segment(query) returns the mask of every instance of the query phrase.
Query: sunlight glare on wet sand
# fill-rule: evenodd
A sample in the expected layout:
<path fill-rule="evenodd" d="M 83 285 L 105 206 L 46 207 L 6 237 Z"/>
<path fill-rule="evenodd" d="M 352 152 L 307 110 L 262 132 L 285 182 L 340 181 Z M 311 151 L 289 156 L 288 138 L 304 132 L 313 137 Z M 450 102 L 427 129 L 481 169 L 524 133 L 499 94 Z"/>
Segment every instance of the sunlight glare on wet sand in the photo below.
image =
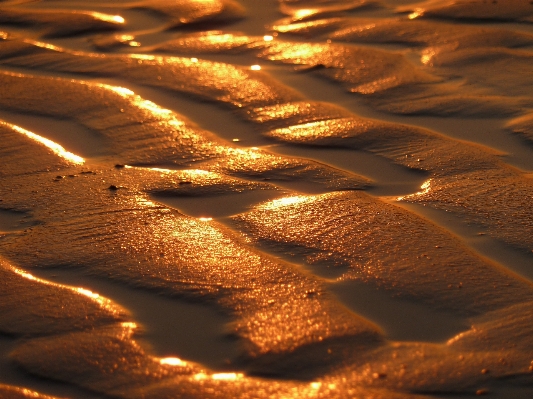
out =
<path fill-rule="evenodd" d="M 56 287 L 69 290 L 77 294 L 82 295 L 90 299 L 96 303 L 101 307 L 106 310 L 112 313 L 117 313 L 119 312 L 116 306 L 108 299 L 101 296 L 97 293 L 91 291 L 91 290 L 81 287 L 74 287 L 66 285 L 59 284 L 46 280 L 36 277 L 29 273 L 17 268 L 13 268 L 13 271 L 18 275 L 26 279 L 41 283 L 49 286 Z M 123 326 L 129 329 L 133 329 L 137 327 L 135 323 L 123 323 Z"/>
<path fill-rule="evenodd" d="M 45 146 L 54 152 L 55 154 L 64 159 L 75 164 L 85 164 L 85 159 L 68 151 L 67 151 L 60 145 L 44 137 L 38 135 L 34 133 L 15 125 L 8 124 L 0 121 L 0 125 L 8 126 L 15 131 Z"/>
<path fill-rule="evenodd" d="M 98 12 L 88 12 L 87 14 L 92 16 L 97 19 L 104 21 L 109 22 L 120 24 L 124 24 L 126 20 L 122 17 L 118 15 L 111 15 Z"/>
<path fill-rule="evenodd" d="M 178 358 L 173 357 L 169 357 L 167 358 L 162 358 L 160 359 L 160 363 L 164 365 L 177 366 L 185 366 L 188 364 L 182 360 Z"/>
<path fill-rule="evenodd" d="M 417 8 L 416 10 L 408 15 L 408 18 L 412 20 L 424 15 L 424 10 L 420 8 Z"/>
<path fill-rule="evenodd" d="M 529 0 L 488 1 L 298 0 L 150 0 L 103 2 L 0 1 L 0 233 L 0 350 L 0 396 L 38 396 L 90 398 L 100 395 L 118 397 L 325 398 L 373 397 L 377 399 L 507 393 L 520 388 L 529 393 L 533 339 L 533 275 L 526 267 L 533 259 L 532 113 L 533 8 Z"/>

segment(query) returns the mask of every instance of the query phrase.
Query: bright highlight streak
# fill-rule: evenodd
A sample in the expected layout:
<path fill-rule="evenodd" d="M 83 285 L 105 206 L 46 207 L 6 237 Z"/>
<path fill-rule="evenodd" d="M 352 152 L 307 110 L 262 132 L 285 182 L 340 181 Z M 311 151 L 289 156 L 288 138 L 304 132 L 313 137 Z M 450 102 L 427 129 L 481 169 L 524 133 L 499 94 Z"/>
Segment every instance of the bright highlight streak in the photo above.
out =
<path fill-rule="evenodd" d="M 156 59 L 156 56 L 145 54 L 134 54 L 130 55 L 130 58 L 138 60 L 138 64 L 142 64 L 142 61 L 154 61 L 158 60 L 160 63 L 162 59 L 162 57 L 157 57 Z"/>
<path fill-rule="evenodd" d="M 207 175 L 211 173 L 207 171 L 199 169 L 195 169 L 193 170 L 187 170 L 187 172 L 192 173 L 199 175 Z"/>
<path fill-rule="evenodd" d="M 259 65 L 253 65 L 249 68 L 252 70 L 257 71 L 261 70 L 261 66 Z"/>
<path fill-rule="evenodd" d="M 175 170 L 160 168 L 148 168 L 149 170 L 162 173 L 168 174 L 176 172 Z"/>
<path fill-rule="evenodd" d="M 213 380 L 229 380 L 231 381 L 236 380 L 240 378 L 242 378 L 243 374 L 237 373 L 217 373 L 219 374 L 214 374 L 211 376 Z"/>
<path fill-rule="evenodd" d="M 186 364 L 187 363 L 178 358 L 174 357 L 167 357 L 169 358 L 164 358 L 160 359 L 160 364 L 164 365 L 177 366 L 185 366 Z"/>
<path fill-rule="evenodd" d="M 119 308 L 114 305 L 110 300 L 95 293 L 87 289 L 80 287 L 74 287 L 66 285 L 54 283 L 34 276 L 20 269 L 12 268 L 15 273 L 26 279 L 50 286 L 69 290 L 77 294 L 83 295 L 91 299 L 97 303 L 103 308 L 110 312 L 118 314 L 122 312 Z M 137 328 L 136 323 L 130 322 L 125 322 L 120 325 L 131 330 Z"/>
<path fill-rule="evenodd" d="M 89 290 L 82 288 L 76 288 L 76 291 L 81 294 L 91 298 L 93 299 L 97 299 L 101 296 L 100 295 Z"/>
<path fill-rule="evenodd" d="M 31 40 L 25 40 L 26 43 L 31 44 L 37 47 L 43 48 L 55 51 L 61 52 L 65 51 L 62 48 L 54 45 L 42 42 L 35 41 Z"/>
<path fill-rule="evenodd" d="M 15 273 L 16 273 L 25 278 L 31 280 L 38 280 L 36 277 L 29 273 L 23 271 L 19 269 L 14 269 Z"/>
<path fill-rule="evenodd" d="M 0 122 L 0 124 L 8 127 L 17 132 L 22 134 L 31 139 L 42 144 L 47 147 L 51 150 L 57 155 L 73 163 L 78 164 L 82 164 L 86 161 L 83 158 L 65 150 L 62 146 L 48 139 L 26 130 L 18 126 L 9 124 L 5 122 Z"/>
<path fill-rule="evenodd" d="M 264 41 L 271 41 L 275 38 L 271 35 L 266 35 L 263 37 Z"/>
<path fill-rule="evenodd" d="M 293 197 L 288 197 L 274 200 L 266 204 L 265 207 L 268 209 L 274 209 L 282 207 L 300 203 L 304 202 L 309 199 L 308 198 L 304 196 L 291 196 Z"/>
<path fill-rule="evenodd" d="M 298 19 L 302 19 L 313 15 L 317 13 L 317 11 L 312 9 L 299 9 L 301 10 L 297 10 L 294 14 L 294 18 Z"/>
<path fill-rule="evenodd" d="M 430 49 L 431 50 L 426 50 L 421 57 L 421 63 L 425 65 L 428 65 L 433 57 L 436 53 L 434 50 Z"/>
<path fill-rule="evenodd" d="M 134 104 L 148 111 L 161 117 L 170 116 L 173 112 L 170 110 L 159 107 L 159 106 L 151 101 L 147 100 L 140 100 Z"/>
<path fill-rule="evenodd" d="M 420 9 L 417 9 L 412 13 L 408 15 L 408 18 L 411 19 L 411 20 L 423 15 L 424 11 L 425 10 L 418 8 Z"/>
<path fill-rule="evenodd" d="M 429 179 L 423 183 L 420 188 L 421 188 L 422 191 L 412 194 L 399 197 L 396 199 L 399 201 L 404 200 L 402 199 L 413 197 L 422 195 L 426 194 L 430 191 L 431 187 L 431 183 L 432 179 Z"/>
<path fill-rule="evenodd" d="M 136 94 L 132 91 L 126 88 L 117 86 L 102 85 L 101 87 L 107 88 L 125 97 L 128 96 L 129 96 Z"/>
<path fill-rule="evenodd" d="M 122 17 L 118 15 L 112 15 L 96 12 L 92 12 L 89 14 L 93 16 L 93 17 L 102 21 L 121 24 L 125 23 L 125 19 Z"/>
<path fill-rule="evenodd" d="M 116 36 L 118 40 L 122 42 L 126 42 L 129 41 L 134 40 L 135 37 L 133 35 L 129 35 L 125 34 L 126 35 L 122 35 Z"/>

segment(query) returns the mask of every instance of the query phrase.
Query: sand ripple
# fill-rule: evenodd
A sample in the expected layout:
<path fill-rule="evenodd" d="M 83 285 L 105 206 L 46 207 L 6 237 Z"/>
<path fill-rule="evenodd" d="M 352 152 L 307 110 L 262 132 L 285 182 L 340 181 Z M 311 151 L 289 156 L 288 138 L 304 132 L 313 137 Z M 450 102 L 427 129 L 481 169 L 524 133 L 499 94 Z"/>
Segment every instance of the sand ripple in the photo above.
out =
<path fill-rule="evenodd" d="M 502 397 L 531 397 L 533 272 L 532 87 L 533 4 L 525 0 L 494 1 L 284 0 L 271 3 L 248 0 L 102 1 L 7 1 L 0 2 L 0 396 L 18 398 L 104 395 L 122 398 L 345 398 L 350 397 L 403 398 L 492 393 Z M 195 338 L 208 333 L 218 341 L 206 349 L 179 342 L 177 329 Z M 191 326 L 183 309 L 194 306 L 206 326 L 207 332 Z M 403 184 L 402 196 L 376 196 L 380 189 Z M 499 257 L 482 245 L 502 251 Z"/>

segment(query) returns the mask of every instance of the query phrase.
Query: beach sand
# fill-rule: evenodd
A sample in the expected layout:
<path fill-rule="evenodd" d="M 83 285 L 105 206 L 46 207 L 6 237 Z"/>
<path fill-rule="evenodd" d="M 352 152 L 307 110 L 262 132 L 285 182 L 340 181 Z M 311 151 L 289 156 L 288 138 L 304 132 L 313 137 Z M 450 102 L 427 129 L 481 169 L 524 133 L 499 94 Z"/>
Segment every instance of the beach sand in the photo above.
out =
<path fill-rule="evenodd" d="M 526 0 L 487 1 L 333 0 L 146 0 L 130 1 L 0 0 L 0 397 L 13 398 L 465 398 L 482 394 L 495 399 L 533 397 L 533 2 Z"/>

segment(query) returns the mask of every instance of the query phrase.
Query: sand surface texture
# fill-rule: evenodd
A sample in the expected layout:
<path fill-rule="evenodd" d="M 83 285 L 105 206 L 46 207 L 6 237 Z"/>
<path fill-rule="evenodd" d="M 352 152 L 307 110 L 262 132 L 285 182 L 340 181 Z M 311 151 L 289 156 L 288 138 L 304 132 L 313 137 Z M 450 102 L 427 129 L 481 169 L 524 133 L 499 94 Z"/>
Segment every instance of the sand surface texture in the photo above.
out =
<path fill-rule="evenodd" d="M 533 2 L 528 0 L 346 0 L 79 0 L 0 0 L 0 398 L 466 398 L 482 394 L 494 398 L 532 398 L 533 390 Z"/>

